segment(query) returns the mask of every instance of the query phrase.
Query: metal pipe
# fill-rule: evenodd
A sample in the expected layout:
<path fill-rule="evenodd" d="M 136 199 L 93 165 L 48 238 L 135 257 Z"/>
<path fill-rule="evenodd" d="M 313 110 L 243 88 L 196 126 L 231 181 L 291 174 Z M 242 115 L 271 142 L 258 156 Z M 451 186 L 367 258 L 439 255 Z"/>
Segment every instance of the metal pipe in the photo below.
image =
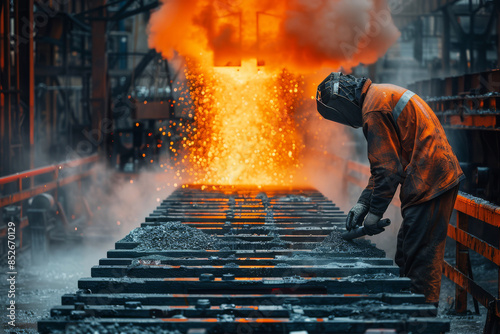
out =
<path fill-rule="evenodd" d="M 9 183 L 14 182 L 18 180 L 43 174 L 56 171 L 56 170 L 68 167 L 71 168 L 79 166 L 90 163 L 97 162 L 98 156 L 95 154 L 85 158 L 63 162 L 64 163 L 34 169 L 20 173 L 13 174 L 0 178 L 0 185 Z"/>
<path fill-rule="evenodd" d="M 11 103 L 10 94 L 4 94 L 4 103 L 1 132 L 2 152 L 1 151 L 2 163 L 2 174 L 11 172 L 10 150 L 9 147 L 11 142 L 10 133 L 11 119 L 10 121 L 11 111 Z M 10 50 L 11 52 L 10 43 L 10 1 L 5 1 L 4 4 L 3 15 L 4 13 L 3 22 L 4 25 L 3 30 L 4 43 L 3 47 L 4 55 L 4 77 L 3 88 L 9 90 L 11 89 L 11 59 Z"/>

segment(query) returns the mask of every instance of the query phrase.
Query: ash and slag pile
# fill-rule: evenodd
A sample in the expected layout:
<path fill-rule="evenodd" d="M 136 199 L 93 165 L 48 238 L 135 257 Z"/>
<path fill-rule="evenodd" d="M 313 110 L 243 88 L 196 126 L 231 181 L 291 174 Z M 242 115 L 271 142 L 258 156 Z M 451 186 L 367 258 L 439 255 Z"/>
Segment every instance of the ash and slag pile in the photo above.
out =
<path fill-rule="evenodd" d="M 279 197 L 278 200 L 284 202 L 310 202 L 312 201 L 311 198 L 299 195 L 287 195 L 283 197 Z"/>
<path fill-rule="evenodd" d="M 220 249 L 220 243 L 216 237 L 205 233 L 197 229 L 178 222 L 168 222 L 158 226 L 150 226 L 140 227 L 133 230 L 121 241 L 126 242 L 136 242 L 140 244 L 134 249 L 139 250 L 189 249 L 193 250 L 216 249 Z"/>
<path fill-rule="evenodd" d="M 373 246 L 369 240 L 361 239 L 350 241 L 344 240 L 341 236 L 343 230 L 339 229 L 335 229 L 313 250 L 315 251 L 337 253 L 357 253 L 362 252 L 365 256 L 378 257 L 385 257 L 384 251 L 378 249 Z"/>
<path fill-rule="evenodd" d="M 229 250 L 227 241 L 225 242 L 219 241 L 216 236 L 207 234 L 202 231 L 179 222 L 168 222 L 157 226 L 148 226 L 136 228 L 129 233 L 121 242 L 135 242 L 140 244 L 135 249 L 140 251 L 157 250 L 180 250 L 184 249 L 199 250 L 211 249 L 212 250 Z M 368 240 L 360 239 L 352 241 L 345 241 L 341 236 L 342 229 L 335 230 L 319 244 L 312 250 L 317 252 L 338 253 L 347 253 L 355 255 L 361 253 L 366 256 L 377 257 L 385 257 L 384 252 L 374 247 Z M 228 243 L 233 246 L 235 243 L 242 244 L 252 244 L 251 242 L 241 241 L 235 238 Z M 290 243 L 283 241 L 276 237 L 272 242 L 280 242 L 284 245 Z M 272 248 L 269 250 L 277 250 Z"/>

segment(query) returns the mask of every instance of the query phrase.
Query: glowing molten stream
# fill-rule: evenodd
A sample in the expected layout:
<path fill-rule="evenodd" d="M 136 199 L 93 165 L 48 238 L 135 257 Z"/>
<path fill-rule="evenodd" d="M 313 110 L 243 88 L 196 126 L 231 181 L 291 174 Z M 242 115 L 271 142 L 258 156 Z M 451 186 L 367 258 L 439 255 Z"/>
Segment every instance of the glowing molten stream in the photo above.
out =
<path fill-rule="evenodd" d="M 190 95 L 194 108 L 194 123 L 188 127 L 183 146 L 187 149 L 186 156 L 190 164 L 190 173 L 197 184 L 258 185 L 286 185 L 292 183 L 295 171 L 300 167 L 299 156 L 303 145 L 294 123 L 293 113 L 298 104 L 303 93 L 301 79 L 283 70 L 271 70 L 264 68 L 258 68 L 254 62 L 243 62 L 241 67 L 215 67 L 208 70 L 201 70 L 201 66 L 191 65 L 186 74 L 190 88 Z"/>

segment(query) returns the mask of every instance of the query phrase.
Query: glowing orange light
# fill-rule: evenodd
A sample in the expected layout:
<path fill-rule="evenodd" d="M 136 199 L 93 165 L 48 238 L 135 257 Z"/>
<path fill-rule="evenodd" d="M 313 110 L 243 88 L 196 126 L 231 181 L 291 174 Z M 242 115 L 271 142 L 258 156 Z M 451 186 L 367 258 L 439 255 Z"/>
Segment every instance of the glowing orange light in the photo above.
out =
<path fill-rule="evenodd" d="M 190 94 L 196 112 L 193 123 L 184 128 L 185 132 L 181 142 L 183 148 L 188 150 L 187 159 L 193 168 L 194 184 L 224 184 L 289 185 L 294 177 L 290 178 L 301 165 L 295 162 L 300 156 L 303 145 L 297 132 L 293 117 L 287 110 L 292 106 L 297 105 L 302 99 L 301 93 L 292 89 L 302 83 L 300 77 L 295 76 L 284 70 L 279 71 L 262 69 L 258 71 L 255 61 L 244 62 L 240 68 L 231 67 L 206 69 L 192 64 L 186 75 L 191 87 Z"/>

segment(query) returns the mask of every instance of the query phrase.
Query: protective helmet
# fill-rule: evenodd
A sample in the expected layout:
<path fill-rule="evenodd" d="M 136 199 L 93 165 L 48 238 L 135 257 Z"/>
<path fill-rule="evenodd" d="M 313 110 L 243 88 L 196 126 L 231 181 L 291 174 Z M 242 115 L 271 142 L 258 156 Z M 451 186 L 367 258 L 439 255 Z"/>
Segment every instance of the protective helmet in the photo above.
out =
<path fill-rule="evenodd" d="M 362 127 L 362 103 L 366 94 L 362 91 L 367 80 L 371 83 L 370 79 L 364 78 L 357 78 L 351 75 L 344 75 L 339 72 L 331 72 L 318 87 L 316 96 L 318 112 L 326 119 L 356 128 Z"/>

